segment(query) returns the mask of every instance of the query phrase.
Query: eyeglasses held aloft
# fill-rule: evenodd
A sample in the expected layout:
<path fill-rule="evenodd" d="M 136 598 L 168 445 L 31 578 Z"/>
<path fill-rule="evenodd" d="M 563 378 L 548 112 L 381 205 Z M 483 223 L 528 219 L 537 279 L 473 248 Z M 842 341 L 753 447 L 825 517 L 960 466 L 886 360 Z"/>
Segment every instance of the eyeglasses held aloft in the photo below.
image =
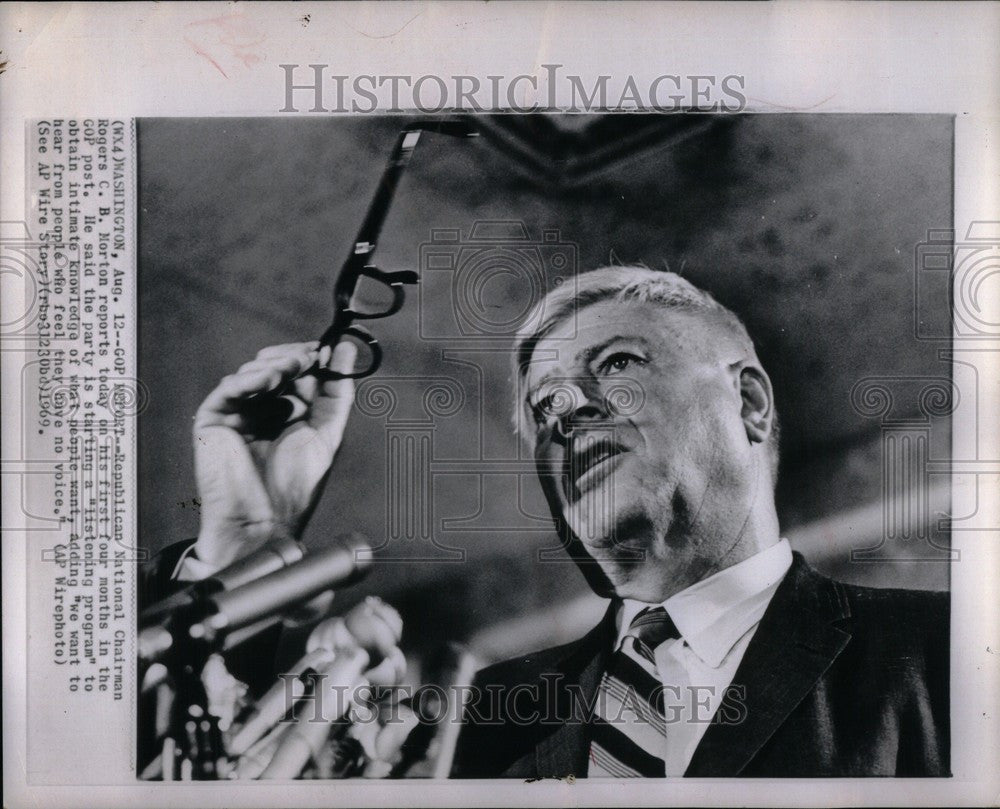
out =
<path fill-rule="evenodd" d="M 336 280 L 333 293 L 334 315 L 332 323 L 320 339 L 320 345 L 333 347 L 346 337 L 355 338 L 369 349 L 366 363 L 359 357 L 362 366 L 348 374 L 321 367 L 313 372 L 322 380 L 368 377 L 377 370 L 382 361 L 382 351 L 377 339 L 365 328 L 355 323 L 359 320 L 372 320 L 387 317 L 399 311 L 405 302 L 405 285 L 418 283 L 419 277 L 415 271 L 385 272 L 371 263 L 381 229 L 387 216 L 396 188 L 422 134 L 428 132 L 463 138 L 477 136 L 478 132 L 463 119 L 418 120 L 404 126 L 398 136 L 375 194 L 351 250 Z M 388 303 L 371 311 L 363 311 L 355 305 L 355 293 L 363 277 L 385 286 L 391 298 Z"/>

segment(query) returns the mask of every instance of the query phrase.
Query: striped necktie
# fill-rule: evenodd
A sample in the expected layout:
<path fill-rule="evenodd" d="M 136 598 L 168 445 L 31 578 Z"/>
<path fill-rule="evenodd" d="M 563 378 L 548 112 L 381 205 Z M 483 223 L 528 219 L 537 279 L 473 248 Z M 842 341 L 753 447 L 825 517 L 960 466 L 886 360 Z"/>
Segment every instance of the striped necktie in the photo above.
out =
<path fill-rule="evenodd" d="M 662 687 L 654 661 L 654 649 L 667 639 L 680 636 L 664 607 L 643 609 L 633 620 L 619 650 L 613 656 L 600 684 L 591 729 L 591 741 L 588 777 L 663 777 L 665 773 L 664 755 L 666 735 L 666 724 L 662 704 Z"/>

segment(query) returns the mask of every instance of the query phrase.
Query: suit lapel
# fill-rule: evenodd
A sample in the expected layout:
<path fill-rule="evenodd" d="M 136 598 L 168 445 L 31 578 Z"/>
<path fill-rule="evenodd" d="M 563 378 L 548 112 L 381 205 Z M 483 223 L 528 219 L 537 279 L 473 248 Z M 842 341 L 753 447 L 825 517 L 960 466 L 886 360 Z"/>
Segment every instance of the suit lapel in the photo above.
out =
<path fill-rule="evenodd" d="M 686 777 L 735 776 L 740 772 L 804 698 L 850 640 L 850 634 L 831 624 L 850 615 L 841 585 L 812 571 L 799 554 L 795 554 L 793 565 L 775 594 L 750 643 L 733 680 L 733 685 L 746 689 L 741 699 L 746 712 L 731 711 L 731 717 L 743 720 L 726 724 L 717 721 L 710 725 L 697 748 L 686 772 Z"/>
<path fill-rule="evenodd" d="M 580 776 L 586 775 L 589 744 L 586 724 L 582 720 L 588 706 L 592 705 L 610 654 L 614 635 L 615 608 L 613 602 L 601 622 L 568 651 L 557 667 L 560 677 L 557 697 L 561 715 L 575 717 L 557 726 L 553 732 L 541 739 L 535 748 L 537 772 L 540 777 L 563 777 L 569 774 Z M 576 710 L 570 710 L 575 704 Z"/>

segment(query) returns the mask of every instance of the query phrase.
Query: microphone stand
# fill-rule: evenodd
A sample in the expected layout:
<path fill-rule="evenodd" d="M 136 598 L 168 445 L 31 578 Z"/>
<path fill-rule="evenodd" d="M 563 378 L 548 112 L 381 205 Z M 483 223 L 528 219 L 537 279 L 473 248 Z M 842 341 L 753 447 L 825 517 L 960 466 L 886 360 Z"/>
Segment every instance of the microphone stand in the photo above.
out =
<path fill-rule="evenodd" d="M 178 610 L 169 620 L 173 628 L 173 643 L 161 661 L 168 671 L 173 688 L 173 697 L 161 752 L 162 776 L 164 780 L 216 780 L 219 776 L 220 764 L 226 757 L 218 719 L 209 710 L 208 696 L 200 675 L 210 656 L 221 649 L 222 636 L 196 638 L 182 630 L 202 617 L 202 611 L 193 604 L 190 608 Z"/>
<path fill-rule="evenodd" d="M 200 677 L 200 672 L 207 657 L 198 664 L 197 657 L 181 666 L 175 675 L 175 696 L 168 735 L 174 742 L 173 746 L 176 762 L 163 762 L 164 769 L 176 763 L 181 780 L 216 780 L 219 776 L 220 763 L 226 759 L 217 717 L 210 713 L 206 691 Z"/>

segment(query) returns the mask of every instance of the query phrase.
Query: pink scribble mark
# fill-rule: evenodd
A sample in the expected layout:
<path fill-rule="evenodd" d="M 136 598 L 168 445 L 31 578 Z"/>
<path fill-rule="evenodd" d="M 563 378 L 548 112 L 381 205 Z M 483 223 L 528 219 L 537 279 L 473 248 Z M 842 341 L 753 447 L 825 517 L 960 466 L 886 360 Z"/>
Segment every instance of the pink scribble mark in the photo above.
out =
<path fill-rule="evenodd" d="M 222 49 L 230 57 L 237 60 L 247 68 L 262 62 L 266 59 L 257 49 L 266 40 L 266 35 L 262 33 L 242 14 L 234 14 L 190 22 L 185 27 L 191 36 L 185 35 L 184 39 L 196 54 L 204 58 L 227 79 L 230 78 L 219 62 L 222 57 L 217 50 Z"/>
<path fill-rule="evenodd" d="M 197 45 L 197 44 L 187 37 L 185 37 L 185 40 L 196 54 L 203 57 L 211 64 L 227 79 L 229 78 L 221 66 L 206 52 Z"/>

